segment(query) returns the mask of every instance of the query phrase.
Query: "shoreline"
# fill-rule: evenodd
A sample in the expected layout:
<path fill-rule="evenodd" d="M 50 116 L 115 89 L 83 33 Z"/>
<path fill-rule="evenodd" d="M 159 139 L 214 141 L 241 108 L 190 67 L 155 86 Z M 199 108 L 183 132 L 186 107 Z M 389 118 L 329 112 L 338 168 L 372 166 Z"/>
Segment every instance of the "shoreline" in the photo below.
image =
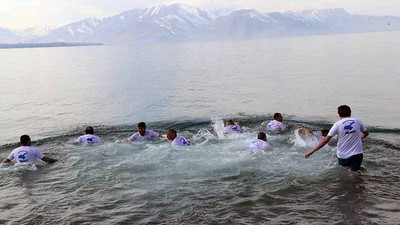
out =
<path fill-rule="evenodd" d="M 0 49 L 5 49 L 24 48 L 37 48 L 56 47 L 69 47 L 88 46 L 94 46 L 105 45 L 102 43 L 75 43 L 57 42 L 54 42 L 50 43 L 27 43 L 7 44 L 0 44 Z"/>

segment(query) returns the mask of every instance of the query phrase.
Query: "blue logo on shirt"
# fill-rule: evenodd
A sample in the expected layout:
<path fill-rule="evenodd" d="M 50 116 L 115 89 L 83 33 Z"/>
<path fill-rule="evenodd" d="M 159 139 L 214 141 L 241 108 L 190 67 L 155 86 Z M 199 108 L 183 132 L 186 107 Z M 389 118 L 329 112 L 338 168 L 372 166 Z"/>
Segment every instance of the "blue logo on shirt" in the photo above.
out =
<path fill-rule="evenodd" d="M 87 143 L 94 143 L 93 137 L 91 138 L 87 138 Z"/>
<path fill-rule="evenodd" d="M 21 152 L 24 154 L 18 155 L 18 159 L 26 159 L 26 156 L 25 155 L 29 153 L 27 152 Z"/>
<path fill-rule="evenodd" d="M 183 138 L 181 138 L 181 142 L 185 145 L 189 145 L 189 143 Z"/>
<path fill-rule="evenodd" d="M 352 125 L 356 122 L 354 121 L 352 122 L 348 125 L 344 126 L 344 130 L 352 130 L 353 128 L 353 126 Z"/>
<path fill-rule="evenodd" d="M 239 131 L 239 127 L 237 126 L 232 126 L 232 130 L 235 131 Z"/>

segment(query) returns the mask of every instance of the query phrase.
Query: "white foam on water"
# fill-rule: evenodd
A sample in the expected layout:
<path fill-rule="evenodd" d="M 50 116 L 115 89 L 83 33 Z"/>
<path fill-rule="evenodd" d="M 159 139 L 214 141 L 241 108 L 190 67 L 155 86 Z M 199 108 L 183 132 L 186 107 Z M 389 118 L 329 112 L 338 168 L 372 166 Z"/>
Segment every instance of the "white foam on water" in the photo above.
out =
<path fill-rule="evenodd" d="M 294 146 L 299 147 L 313 147 L 317 145 L 318 144 L 318 140 L 315 137 L 315 136 L 308 133 L 300 134 L 298 129 L 297 129 L 293 131 L 294 136 L 291 140 L 294 144 Z"/>
<path fill-rule="evenodd" d="M 224 127 L 225 129 L 224 124 L 222 118 L 218 117 L 214 117 L 210 119 L 212 119 L 212 127 L 214 128 L 214 132 L 216 133 L 218 138 L 220 139 L 224 139 L 225 138 L 224 131 Z"/>

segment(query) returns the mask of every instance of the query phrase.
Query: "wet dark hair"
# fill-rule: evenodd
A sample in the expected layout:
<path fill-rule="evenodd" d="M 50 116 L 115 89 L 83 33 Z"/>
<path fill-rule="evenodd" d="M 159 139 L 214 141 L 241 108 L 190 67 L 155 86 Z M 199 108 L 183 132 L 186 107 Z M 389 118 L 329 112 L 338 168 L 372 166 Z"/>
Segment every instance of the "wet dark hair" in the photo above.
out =
<path fill-rule="evenodd" d="M 170 129 L 166 132 L 176 135 L 177 134 L 176 131 L 177 130 L 171 129 Z"/>
<path fill-rule="evenodd" d="M 281 115 L 281 113 L 275 113 L 274 115 L 274 119 L 278 119 Z"/>
<path fill-rule="evenodd" d="M 27 135 L 23 135 L 20 137 L 20 141 L 22 145 L 26 145 L 30 143 L 28 142 L 31 141 L 30 137 Z"/>
<path fill-rule="evenodd" d="M 227 123 L 233 125 L 234 123 L 234 121 L 232 120 L 228 120 Z"/>
<path fill-rule="evenodd" d="M 266 134 L 264 132 L 260 132 L 259 131 L 258 136 L 257 138 L 263 140 L 267 138 Z"/>
<path fill-rule="evenodd" d="M 139 122 L 137 125 L 139 129 L 139 127 L 142 128 L 146 128 L 146 126 L 145 122 Z"/>
<path fill-rule="evenodd" d="M 342 105 L 338 107 L 338 113 L 340 117 L 350 117 L 351 115 L 351 110 L 349 106 L 345 105 Z"/>
<path fill-rule="evenodd" d="M 94 128 L 92 126 L 88 126 L 87 128 L 86 126 L 85 133 L 86 134 L 92 134 L 93 136 L 94 132 Z"/>
<path fill-rule="evenodd" d="M 328 129 L 323 129 L 322 131 L 321 129 L 322 136 L 326 137 L 328 135 L 329 131 Z"/>

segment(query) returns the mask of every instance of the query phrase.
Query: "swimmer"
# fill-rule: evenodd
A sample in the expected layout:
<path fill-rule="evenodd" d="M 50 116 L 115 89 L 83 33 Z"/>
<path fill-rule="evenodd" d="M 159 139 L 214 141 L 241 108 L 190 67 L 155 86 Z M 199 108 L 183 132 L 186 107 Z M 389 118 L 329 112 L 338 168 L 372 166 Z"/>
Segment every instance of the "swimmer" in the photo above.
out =
<path fill-rule="evenodd" d="M 171 141 L 172 141 L 172 146 L 190 146 L 190 142 L 185 138 L 182 136 L 177 136 L 177 134 L 175 130 L 173 129 L 169 129 L 167 133 L 167 139 Z"/>
<path fill-rule="evenodd" d="M 15 159 L 17 164 L 23 164 L 27 163 L 31 164 L 34 163 L 35 159 L 37 158 L 49 163 L 53 163 L 59 160 L 48 157 L 44 156 L 39 149 L 35 147 L 31 147 L 31 140 L 29 136 L 27 135 L 22 135 L 20 138 L 21 147 L 14 149 L 8 157 L 3 160 L 3 163 L 8 163 Z"/>
<path fill-rule="evenodd" d="M 282 117 L 281 113 L 275 113 L 274 116 L 274 120 L 268 123 L 267 126 L 267 130 L 275 132 L 284 131 L 285 129 L 285 125 L 282 123 L 283 119 L 283 115 Z"/>
<path fill-rule="evenodd" d="M 267 137 L 265 133 L 263 132 L 259 132 L 258 135 L 257 140 L 254 140 L 251 144 L 249 148 L 249 149 L 254 150 L 259 150 L 268 151 L 270 147 L 269 143 L 267 141 Z"/>
<path fill-rule="evenodd" d="M 71 144 L 78 145 L 76 144 L 87 145 L 92 145 L 101 142 L 101 141 L 99 137 L 94 135 L 94 128 L 90 126 L 87 126 L 85 130 L 85 135 L 81 136 L 75 141 Z"/>
<path fill-rule="evenodd" d="M 304 133 L 308 133 L 315 137 L 319 143 L 324 137 L 326 137 L 329 131 L 330 130 L 324 129 L 319 132 L 313 132 L 311 129 L 307 128 L 299 128 L 298 130 L 299 134 Z"/>
<path fill-rule="evenodd" d="M 324 146 L 336 135 L 338 135 L 337 152 L 337 156 L 339 165 L 343 166 L 348 167 L 353 171 L 359 170 L 363 159 L 362 139 L 367 137 L 369 133 L 366 127 L 359 119 L 351 117 L 351 110 L 349 106 L 345 105 L 338 106 L 338 113 L 340 120 L 335 123 L 330 130 L 327 136 L 323 138 L 321 142 L 310 151 L 305 154 L 305 158 L 309 158 L 313 153 L 317 151 Z"/>
<path fill-rule="evenodd" d="M 229 120 L 227 121 L 226 122 L 226 126 L 224 130 L 224 133 L 227 134 L 240 133 L 240 127 L 238 123 L 233 121 L 234 120 Z"/>
<path fill-rule="evenodd" d="M 304 134 L 308 134 L 312 137 L 310 138 L 315 138 L 316 140 L 318 143 L 323 140 L 325 136 L 326 137 L 329 131 L 330 130 L 324 129 L 318 132 L 316 131 L 312 131 L 311 129 L 307 128 L 299 128 L 298 131 L 299 135 Z M 331 139 L 328 143 L 329 146 L 334 146 L 335 144 L 333 139 Z"/>
<path fill-rule="evenodd" d="M 137 124 L 138 130 L 138 132 L 134 134 L 126 140 L 125 141 L 125 142 L 129 142 L 142 141 L 152 140 L 156 138 L 161 138 L 162 136 L 155 132 L 151 130 L 146 130 L 146 126 L 145 122 L 140 122 Z"/>

